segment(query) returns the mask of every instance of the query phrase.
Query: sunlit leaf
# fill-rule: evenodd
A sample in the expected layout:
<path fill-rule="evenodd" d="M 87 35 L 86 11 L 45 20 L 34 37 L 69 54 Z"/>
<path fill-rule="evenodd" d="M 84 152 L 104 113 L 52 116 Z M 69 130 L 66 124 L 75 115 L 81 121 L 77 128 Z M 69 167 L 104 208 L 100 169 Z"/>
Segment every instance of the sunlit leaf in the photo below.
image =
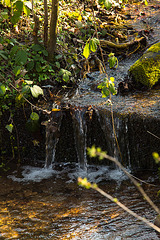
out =
<path fill-rule="evenodd" d="M 157 165 L 160 161 L 160 157 L 158 153 L 157 152 L 153 152 L 152 155 Z"/>
<path fill-rule="evenodd" d="M 40 86 L 35 85 L 32 87 L 30 87 L 31 91 L 33 97 L 38 98 L 39 95 L 43 95 L 43 91 L 42 88 L 38 87 Z"/>
<path fill-rule="evenodd" d="M 30 119 L 33 121 L 38 121 L 39 120 L 39 116 L 36 112 L 32 112 L 30 115 Z"/>
<path fill-rule="evenodd" d="M 80 21 L 82 21 L 82 16 L 80 14 L 78 17 L 78 21 L 82 22 Z"/>
<path fill-rule="evenodd" d="M 148 1 L 146 0 L 144 1 L 146 6 L 148 6 Z"/>
<path fill-rule="evenodd" d="M 89 45 L 90 51 L 95 52 L 97 49 L 97 45 L 95 41 L 93 40 L 95 39 L 91 39 L 89 43 Z"/>
<path fill-rule="evenodd" d="M 63 77 L 63 81 L 68 82 L 69 80 L 70 75 L 71 77 L 71 72 L 65 69 L 62 69 L 59 71 L 59 75 Z"/>
<path fill-rule="evenodd" d="M 105 98 L 109 96 L 110 92 L 108 88 L 104 87 L 102 90 L 102 98 Z"/>
<path fill-rule="evenodd" d="M 53 108 L 55 109 L 52 109 L 53 112 L 61 111 L 61 109 Z"/>
<path fill-rule="evenodd" d="M 16 75 L 14 76 L 18 76 L 21 72 L 21 67 L 20 66 L 16 66 L 13 70 L 13 73 Z"/>
<path fill-rule="evenodd" d="M 115 65 L 117 62 L 117 64 L 116 68 L 118 65 L 118 60 L 114 55 L 114 54 L 110 55 L 109 54 L 109 59 L 108 60 L 110 69 L 111 67 L 112 69 Z"/>
<path fill-rule="evenodd" d="M 117 92 L 114 86 L 112 85 L 114 84 L 110 84 L 109 87 L 110 92 L 111 92 L 114 96 Z"/>
<path fill-rule="evenodd" d="M 0 85 L 0 96 L 4 96 L 6 92 L 6 90 L 5 85 L 1 84 Z"/>
<path fill-rule="evenodd" d="M 25 80 L 25 83 L 29 84 L 29 85 L 33 84 L 33 81 L 29 80 Z"/>
<path fill-rule="evenodd" d="M 23 6 L 23 10 L 27 17 L 28 16 L 30 15 L 30 9 L 28 8 L 29 7 L 24 4 Z"/>
<path fill-rule="evenodd" d="M 111 2 L 108 0 L 104 0 L 104 5 L 107 10 L 109 10 L 112 6 Z"/>
<path fill-rule="evenodd" d="M 5 129 L 6 128 L 11 134 L 13 130 L 13 124 L 8 124 L 10 125 L 6 125 Z"/>
<path fill-rule="evenodd" d="M 89 57 L 90 53 L 90 47 L 88 46 L 90 46 L 88 42 L 87 42 L 83 50 L 83 56 L 87 59 Z"/>
<path fill-rule="evenodd" d="M 7 7 L 10 7 L 11 3 L 10 4 L 10 0 L 4 0 L 5 3 Z"/>

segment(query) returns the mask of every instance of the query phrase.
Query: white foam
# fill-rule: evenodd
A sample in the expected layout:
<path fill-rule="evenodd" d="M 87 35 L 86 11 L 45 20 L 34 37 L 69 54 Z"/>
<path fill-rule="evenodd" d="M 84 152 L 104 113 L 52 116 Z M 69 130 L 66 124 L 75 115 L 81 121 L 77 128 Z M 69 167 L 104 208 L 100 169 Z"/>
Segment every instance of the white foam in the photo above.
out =
<path fill-rule="evenodd" d="M 21 177 L 17 177 L 14 175 L 9 175 L 8 177 L 12 179 L 13 181 L 22 182 L 30 182 L 28 181 L 39 182 L 43 180 L 43 179 L 47 179 L 53 176 L 55 172 L 52 168 L 41 168 L 28 166 L 24 166 L 22 172 L 22 177 L 20 178 Z"/>
<path fill-rule="evenodd" d="M 100 181 L 113 180 L 119 182 L 121 182 L 127 179 L 129 179 L 128 178 L 125 173 L 121 170 L 117 168 L 116 169 L 112 169 L 108 166 L 96 166 L 90 165 L 92 166 L 88 166 L 87 171 L 85 171 L 81 169 L 77 169 L 77 171 L 70 173 L 68 173 L 68 175 L 70 179 L 71 182 L 79 177 L 83 177 L 81 178 L 87 177 L 88 181 L 96 183 L 102 182 Z M 131 170 L 127 169 L 128 172 L 131 172 L 129 171 Z"/>
<path fill-rule="evenodd" d="M 39 182 L 43 180 L 44 179 L 48 179 L 52 177 L 61 178 L 64 176 L 68 176 L 69 180 L 66 180 L 68 183 L 77 181 L 77 178 L 80 177 L 84 178 L 85 177 L 91 182 L 98 183 L 102 181 L 113 180 L 118 182 L 119 183 L 127 179 L 127 176 L 119 169 L 113 169 L 108 166 L 104 166 L 88 165 L 86 170 L 81 169 L 77 164 L 73 167 L 72 165 L 72 169 L 69 164 L 68 166 L 66 163 L 62 164 L 62 162 L 59 170 L 54 170 L 54 166 L 49 168 L 42 168 L 29 166 L 25 166 L 22 168 L 21 177 L 17 177 L 17 173 L 15 172 L 11 175 L 7 176 L 14 181 L 21 182 Z"/>

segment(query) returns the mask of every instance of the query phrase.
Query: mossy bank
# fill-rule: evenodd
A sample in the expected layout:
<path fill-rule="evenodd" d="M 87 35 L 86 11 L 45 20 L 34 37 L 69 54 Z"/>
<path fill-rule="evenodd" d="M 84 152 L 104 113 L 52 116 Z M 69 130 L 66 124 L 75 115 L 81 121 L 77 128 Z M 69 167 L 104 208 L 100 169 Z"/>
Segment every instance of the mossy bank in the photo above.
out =
<path fill-rule="evenodd" d="M 142 57 L 138 60 L 130 67 L 129 72 L 130 77 L 131 77 L 137 86 L 144 86 L 148 88 L 152 88 L 155 84 L 157 84 L 160 79 L 160 42 L 153 45 L 144 53 Z"/>

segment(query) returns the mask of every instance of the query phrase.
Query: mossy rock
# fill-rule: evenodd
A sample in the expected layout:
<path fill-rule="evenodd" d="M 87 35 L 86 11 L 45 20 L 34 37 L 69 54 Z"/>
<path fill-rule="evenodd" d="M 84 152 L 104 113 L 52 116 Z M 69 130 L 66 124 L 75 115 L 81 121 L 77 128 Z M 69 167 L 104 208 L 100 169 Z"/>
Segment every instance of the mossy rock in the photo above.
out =
<path fill-rule="evenodd" d="M 152 88 L 160 79 L 160 42 L 153 45 L 144 53 L 142 57 L 138 60 L 130 67 L 129 72 L 130 77 L 132 78 L 136 85 L 142 85 L 147 87 L 148 88 Z"/>

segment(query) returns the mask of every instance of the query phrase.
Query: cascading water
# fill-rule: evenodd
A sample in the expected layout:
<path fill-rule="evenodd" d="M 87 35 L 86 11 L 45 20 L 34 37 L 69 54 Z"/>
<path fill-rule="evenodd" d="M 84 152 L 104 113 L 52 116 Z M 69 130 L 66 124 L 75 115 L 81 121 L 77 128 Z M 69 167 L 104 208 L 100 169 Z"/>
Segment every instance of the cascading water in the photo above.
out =
<path fill-rule="evenodd" d="M 85 110 L 81 110 L 81 109 L 76 108 L 71 110 L 73 111 L 71 112 L 72 116 L 74 132 L 75 145 L 76 147 L 78 161 L 79 167 L 83 169 L 85 172 L 87 169 L 87 164 L 86 149 L 86 145 L 87 137 L 86 139 L 87 133 L 87 126 L 85 118 Z"/>
<path fill-rule="evenodd" d="M 46 156 L 45 163 L 44 167 L 47 168 L 52 167 L 53 162 L 54 164 L 56 150 L 56 146 L 59 140 L 60 133 L 59 135 L 61 124 L 62 117 L 62 113 L 58 108 L 57 111 L 53 111 L 52 114 L 52 119 L 51 119 L 45 123 L 46 127 Z"/>

